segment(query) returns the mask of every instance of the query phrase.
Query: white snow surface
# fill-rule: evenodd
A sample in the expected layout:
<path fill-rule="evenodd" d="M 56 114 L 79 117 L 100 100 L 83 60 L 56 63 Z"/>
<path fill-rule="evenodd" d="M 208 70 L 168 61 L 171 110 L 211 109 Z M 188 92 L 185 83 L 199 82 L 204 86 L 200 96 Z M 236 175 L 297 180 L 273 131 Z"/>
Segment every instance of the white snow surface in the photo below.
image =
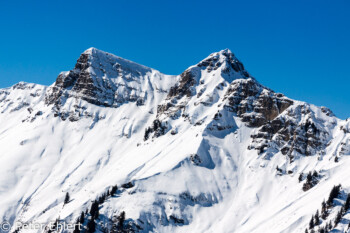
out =
<path fill-rule="evenodd" d="M 51 88 L 36 84 L 20 83 L 10 88 L 0 89 L 0 181 L 0 220 L 12 223 L 17 221 L 47 223 L 56 219 L 73 223 L 83 211 L 89 208 L 94 200 L 112 186 L 132 182 L 135 186 L 129 189 L 119 188 L 118 194 L 108 199 L 101 205 L 100 214 L 101 223 L 125 210 L 127 220 L 132 220 L 143 228 L 140 232 L 194 232 L 277 233 L 282 232 L 287 233 L 304 232 L 312 216 L 321 205 L 334 185 L 341 184 L 345 192 L 350 192 L 349 168 L 350 164 L 350 133 L 344 133 L 344 129 L 350 130 L 350 122 L 327 115 L 314 105 L 296 101 L 288 109 L 307 104 L 317 117 L 317 121 L 323 122 L 331 139 L 323 155 L 300 156 L 291 164 L 280 151 L 268 159 L 258 155 L 257 151 L 247 149 L 252 140 L 250 135 L 258 129 L 246 126 L 242 119 L 231 113 L 224 113 L 220 123 L 228 128 L 222 131 L 208 130 L 216 122 L 212 120 L 216 113 L 223 108 L 225 101 L 224 96 L 231 83 L 247 79 L 238 72 L 222 75 L 222 68 L 226 66 L 222 53 L 231 51 L 224 50 L 209 56 L 217 56 L 223 65 L 218 69 L 208 72 L 196 66 L 189 67 L 200 74 L 193 91 L 202 95 L 185 96 L 176 101 L 186 106 L 181 114 L 186 113 L 189 117 L 168 118 L 160 114 L 159 119 L 167 122 L 169 129 L 164 135 L 144 141 L 145 130 L 156 118 L 158 105 L 167 102 L 167 94 L 170 88 L 179 82 L 180 76 L 165 75 L 157 71 L 111 55 L 111 65 L 118 63 L 130 69 L 129 75 L 115 77 L 107 70 L 104 74 L 110 77 L 100 77 L 101 73 L 94 70 L 96 77 L 107 78 L 119 86 L 118 93 L 124 95 L 122 83 L 132 87 L 137 96 L 147 95 L 144 105 L 139 106 L 134 102 L 125 102 L 116 107 L 106 107 L 94 105 L 78 98 L 68 98 L 62 107 L 68 111 L 77 104 L 93 117 L 82 117 L 77 121 L 63 120 L 53 114 L 52 107 L 45 104 L 44 99 Z M 323 174 L 319 184 L 304 193 L 298 179 L 299 174 L 315 170 Z M 92 48 L 84 53 L 98 52 L 102 62 L 106 62 L 105 53 Z M 334 157 L 339 154 L 341 144 L 345 148 L 338 163 L 334 163 Z M 346 232 L 347 224 L 339 224 L 334 232 Z M 277 175 L 276 166 L 286 171 L 291 170 L 291 174 Z M 72 200 L 64 206 L 63 201 L 68 191 Z M 198 155 L 201 161 L 198 165 L 190 159 L 194 155 Z M 184 220 L 183 224 L 175 223 L 170 216 Z M 35 230 L 21 230 L 21 232 L 40 232 Z M 195 125 L 199 120 L 203 124 Z M 336 209 L 331 213 L 335 215 Z"/>

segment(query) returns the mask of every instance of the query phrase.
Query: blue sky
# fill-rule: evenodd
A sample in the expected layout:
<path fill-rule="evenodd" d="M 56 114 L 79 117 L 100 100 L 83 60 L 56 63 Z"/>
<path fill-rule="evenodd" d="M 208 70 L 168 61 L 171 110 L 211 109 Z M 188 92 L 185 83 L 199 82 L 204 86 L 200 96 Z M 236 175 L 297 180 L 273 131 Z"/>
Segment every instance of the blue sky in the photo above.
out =
<path fill-rule="evenodd" d="M 263 1 L 259 0 L 233 1 L 185 1 L 181 0 L 171 1 L 58 1 L 37 1 L 0 1 L 0 88 L 10 86 L 20 81 L 33 82 L 48 85 L 54 82 L 59 72 L 72 69 L 81 52 L 90 47 L 95 47 L 159 70 L 168 74 L 179 74 L 189 66 L 195 64 L 213 52 L 228 48 L 242 61 L 247 69 L 258 81 L 276 91 L 281 92 L 292 98 L 331 108 L 337 116 L 344 119 L 350 117 L 350 0 L 315 0 L 291 1 L 287 0 Z"/>

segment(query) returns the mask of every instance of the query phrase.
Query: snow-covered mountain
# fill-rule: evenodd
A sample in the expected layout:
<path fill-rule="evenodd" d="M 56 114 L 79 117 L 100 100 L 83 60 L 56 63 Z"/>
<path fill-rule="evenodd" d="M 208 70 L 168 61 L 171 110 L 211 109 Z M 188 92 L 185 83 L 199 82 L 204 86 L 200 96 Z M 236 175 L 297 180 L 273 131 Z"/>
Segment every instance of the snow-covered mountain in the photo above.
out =
<path fill-rule="evenodd" d="M 58 222 L 75 223 L 85 213 L 79 221 L 84 224 L 85 232 L 91 232 L 95 222 L 97 232 L 231 232 L 243 233 L 304 232 L 307 227 L 309 232 L 348 232 L 350 213 L 345 204 L 350 188 L 350 120 L 337 119 L 329 109 L 291 99 L 262 85 L 246 71 L 242 64 L 229 49 L 212 54 L 196 65 L 190 67 L 178 76 L 168 75 L 91 47 L 81 55 L 72 71 L 60 73 L 55 83 L 48 87 L 35 84 L 19 83 L 10 88 L 0 89 L 0 163 L 3 167 L 0 171 L 0 220 L 11 223 L 43 223 Z M 17 228 L 13 226 L 10 232 L 44 232 L 36 229 Z M 330 192 L 334 186 L 341 184 L 341 189 L 333 191 L 334 197 L 329 198 Z M 100 209 L 97 214 L 92 205 Z M 310 229 L 311 217 L 314 228 Z M 70 198 L 65 201 L 68 192 Z"/>

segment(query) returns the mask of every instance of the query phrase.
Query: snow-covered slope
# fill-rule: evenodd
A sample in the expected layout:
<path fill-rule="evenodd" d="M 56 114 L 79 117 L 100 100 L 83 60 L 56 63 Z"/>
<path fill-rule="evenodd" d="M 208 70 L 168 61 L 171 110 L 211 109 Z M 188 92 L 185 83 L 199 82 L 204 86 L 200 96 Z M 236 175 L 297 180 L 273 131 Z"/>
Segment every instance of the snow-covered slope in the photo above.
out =
<path fill-rule="evenodd" d="M 179 76 L 171 76 L 102 51 L 92 48 L 82 53 L 74 69 L 60 74 L 54 84 L 49 87 L 34 84 L 20 83 L 10 88 L 0 90 L 0 162 L 3 166 L 0 172 L 0 219 L 11 223 L 22 222 L 50 223 L 59 218 L 59 222 L 75 223 L 83 211 L 90 210 L 93 201 L 99 200 L 99 217 L 94 217 L 86 213 L 83 222 L 86 229 L 89 221 L 96 222 L 96 231 L 107 232 L 117 223 L 119 231 L 135 232 L 304 232 L 316 210 L 321 211 L 321 202 L 327 199 L 333 185 L 342 184 L 341 192 L 327 207 L 328 218 L 321 220 L 315 231 L 332 221 L 332 232 L 346 232 L 350 214 L 344 209 L 341 221 L 334 227 L 336 214 L 350 190 L 349 172 L 350 160 L 350 122 L 336 118 L 329 109 L 290 99 L 259 84 L 245 69 L 240 61 L 228 49 L 212 54 L 196 65 L 190 67 Z M 12 227 L 12 231 L 27 232 L 39 232 L 39 230 Z M 124 210 L 126 219 L 121 227 L 120 215 Z M 115 184 L 119 187 L 116 193 L 109 194 Z M 70 196 L 70 202 L 63 203 L 67 192 Z M 310 181 L 306 174 L 315 172 Z"/>

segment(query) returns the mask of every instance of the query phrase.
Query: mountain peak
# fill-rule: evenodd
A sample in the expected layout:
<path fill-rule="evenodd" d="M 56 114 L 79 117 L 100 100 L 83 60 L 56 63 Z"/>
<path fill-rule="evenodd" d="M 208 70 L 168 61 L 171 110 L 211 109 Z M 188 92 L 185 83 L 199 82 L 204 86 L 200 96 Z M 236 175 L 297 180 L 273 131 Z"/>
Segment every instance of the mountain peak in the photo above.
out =
<path fill-rule="evenodd" d="M 221 50 L 217 52 L 211 53 L 208 57 L 203 60 L 206 60 L 211 58 L 215 58 L 221 61 L 222 62 L 226 60 L 230 61 L 234 60 L 238 60 L 235 56 L 233 52 L 229 49 L 228 48 Z"/>
<path fill-rule="evenodd" d="M 92 47 L 83 52 L 79 57 L 74 68 L 67 72 L 63 72 L 58 76 L 52 89 L 46 99 L 47 104 L 61 105 L 66 97 L 73 97 L 77 99 L 81 99 L 96 105 L 111 107 L 116 107 L 126 102 L 136 102 L 140 105 L 144 100 L 144 95 L 147 90 L 142 88 L 148 85 L 142 85 L 143 81 L 147 83 L 148 78 L 153 74 L 159 72 L 139 64 Z"/>
<path fill-rule="evenodd" d="M 251 77 L 247 71 L 245 69 L 243 65 L 229 49 L 225 49 L 211 54 L 209 56 L 197 64 L 196 66 L 207 71 L 209 73 L 213 71 L 219 70 L 224 77 L 226 79 L 229 81 L 233 81 L 234 79 L 241 78 L 249 78 Z"/>
<path fill-rule="evenodd" d="M 218 56 L 216 55 L 221 56 L 226 56 L 224 57 L 230 56 L 234 56 L 233 52 L 229 49 L 227 48 L 222 50 L 221 50 L 217 52 L 215 52 L 209 55 L 210 56 Z"/>
<path fill-rule="evenodd" d="M 152 69 L 143 65 L 137 63 L 129 60 L 104 51 L 96 48 L 95 47 L 91 47 L 83 52 L 78 59 L 76 64 L 76 68 L 81 69 L 80 67 L 81 63 L 86 64 L 95 68 L 99 69 L 101 68 L 105 70 L 113 70 L 118 67 L 122 67 L 127 70 L 131 71 L 133 70 L 142 73 L 150 72 Z"/>
<path fill-rule="evenodd" d="M 85 54 L 93 54 L 98 52 L 99 53 L 108 53 L 106 52 L 105 52 L 94 47 L 91 47 L 87 49 L 82 53 Z"/>
<path fill-rule="evenodd" d="M 108 57 L 122 59 L 114 55 L 98 49 L 94 47 L 91 47 L 83 52 L 80 56 L 77 61 L 77 65 L 80 63 L 90 63 L 90 66 L 93 61 L 101 63 L 100 59 L 104 60 Z M 75 67 L 78 68 L 80 67 Z"/>

